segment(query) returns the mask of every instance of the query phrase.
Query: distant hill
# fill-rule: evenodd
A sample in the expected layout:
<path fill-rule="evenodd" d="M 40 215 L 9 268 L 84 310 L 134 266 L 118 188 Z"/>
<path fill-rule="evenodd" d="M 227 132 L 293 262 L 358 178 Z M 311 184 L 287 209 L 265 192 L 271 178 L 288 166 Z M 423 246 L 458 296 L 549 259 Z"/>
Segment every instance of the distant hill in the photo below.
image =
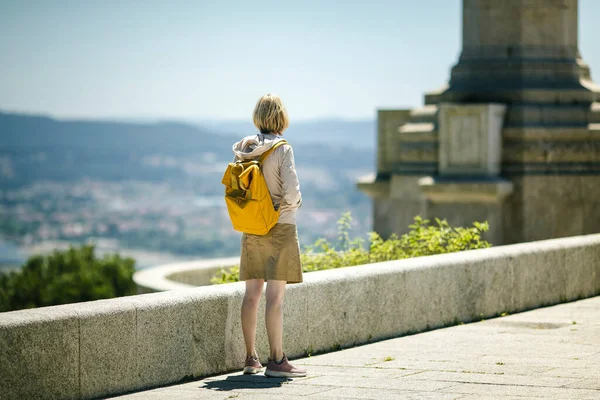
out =
<path fill-rule="evenodd" d="M 255 133 L 255 128 L 249 123 L 227 122 L 198 125 L 177 122 L 133 123 L 86 120 L 59 120 L 48 117 L 0 113 L 0 184 L 7 186 L 18 186 L 41 180 L 69 181 L 84 178 L 111 180 L 122 180 L 126 179 L 159 181 L 184 179 L 189 176 L 189 169 L 182 162 L 196 163 L 200 160 L 208 160 L 218 164 L 229 162 L 232 157 L 231 145 L 243 136 Z M 373 123 L 368 121 L 331 121 L 299 122 L 286 131 L 286 138 L 294 146 L 297 162 L 316 169 L 323 168 L 342 174 L 347 169 L 359 170 L 372 169 L 375 160 Z M 170 157 L 171 164 L 147 165 L 148 157 Z M 208 165 L 202 161 L 199 165 Z M 211 177 L 211 182 L 217 178 Z"/>
<path fill-rule="evenodd" d="M 226 147 L 235 137 L 221 134 L 217 135 L 213 132 L 188 124 L 174 122 L 144 123 L 132 123 L 86 120 L 58 120 L 41 116 L 30 116 L 0 113 L 0 148 L 27 148 L 44 147 L 49 148 L 60 147 L 68 149 L 93 149 L 97 151 L 116 150 L 136 151 L 141 153 L 152 152 L 158 149 L 171 153 L 189 153 L 203 151 L 207 146 L 207 141 L 213 148 Z"/>
<path fill-rule="evenodd" d="M 374 150 L 376 143 L 376 122 L 373 120 L 358 120 L 325 119 L 321 120 L 292 122 L 285 134 L 296 143 L 311 144 L 323 143 L 331 145 L 335 145 L 360 149 L 365 149 Z M 232 133 L 239 135 L 245 135 L 250 134 L 256 130 L 251 121 L 200 121 L 196 123 L 202 128 L 214 130 L 216 132 L 221 132 L 228 135 Z"/>

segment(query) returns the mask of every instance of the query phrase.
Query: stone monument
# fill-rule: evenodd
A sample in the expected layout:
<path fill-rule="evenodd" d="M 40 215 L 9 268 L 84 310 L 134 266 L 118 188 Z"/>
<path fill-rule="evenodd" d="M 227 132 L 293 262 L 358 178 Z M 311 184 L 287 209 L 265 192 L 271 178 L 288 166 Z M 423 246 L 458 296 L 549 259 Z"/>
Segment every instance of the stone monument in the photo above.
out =
<path fill-rule="evenodd" d="M 474 220 L 490 222 L 489 240 L 495 245 L 600 232 L 600 87 L 592 82 L 589 69 L 578 52 L 578 0 L 463 0 L 462 51 L 458 62 L 452 69 L 448 84 L 439 90 L 425 95 L 425 107 L 413 110 L 378 110 L 377 175 L 358 182 L 358 187 L 374 199 L 374 230 L 384 235 L 406 232 L 415 215 L 444 218 L 454 225 L 471 225 Z"/>

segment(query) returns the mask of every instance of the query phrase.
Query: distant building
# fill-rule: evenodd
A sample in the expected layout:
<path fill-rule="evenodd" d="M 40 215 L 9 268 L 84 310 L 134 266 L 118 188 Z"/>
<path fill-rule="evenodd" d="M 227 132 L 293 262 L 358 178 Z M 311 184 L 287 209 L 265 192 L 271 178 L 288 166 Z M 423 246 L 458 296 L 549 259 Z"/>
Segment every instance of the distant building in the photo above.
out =
<path fill-rule="evenodd" d="M 462 52 L 458 62 L 452 69 L 449 84 L 442 89 L 425 95 L 425 107 L 413 110 L 378 110 L 377 177 L 359 182 L 358 187 L 374 199 L 374 230 L 384 235 L 405 232 L 415 215 L 445 218 L 452 224 L 469 225 L 476 220 L 489 220 L 491 228 L 488 238 L 495 244 L 502 244 L 600 232 L 600 87 L 592 82 L 589 67 L 583 62 L 578 49 L 578 0 L 463 0 Z"/>

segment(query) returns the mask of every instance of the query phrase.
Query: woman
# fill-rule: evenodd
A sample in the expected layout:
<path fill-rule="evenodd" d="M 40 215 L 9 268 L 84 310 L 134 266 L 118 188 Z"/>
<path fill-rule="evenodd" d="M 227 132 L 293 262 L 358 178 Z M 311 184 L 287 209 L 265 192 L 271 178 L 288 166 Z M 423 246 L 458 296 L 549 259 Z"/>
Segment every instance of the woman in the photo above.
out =
<path fill-rule="evenodd" d="M 302 283 L 302 272 L 296 222 L 296 210 L 301 206 L 302 200 L 291 146 L 284 144 L 277 147 L 262 164 L 262 171 L 268 187 L 274 207 L 280 211 L 279 221 L 267 235 L 262 236 L 243 233 L 241 241 L 240 279 L 245 282 L 245 294 L 242 305 L 241 315 L 242 327 L 246 349 L 245 374 L 254 374 L 263 370 L 255 349 L 255 341 L 258 306 L 265 280 L 267 282 L 266 295 L 266 313 L 265 318 L 270 350 L 270 354 L 265 375 L 272 377 L 295 377 L 306 376 L 306 371 L 290 364 L 283 350 L 283 311 L 282 306 L 286 283 Z M 287 112 L 280 98 L 273 94 L 267 94 L 258 100 L 253 113 L 253 123 L 261 133 L 247 137 L 232 146 L 236 160 L 250 160 L 257 159 L 279 141 L 289 122 Z"/>

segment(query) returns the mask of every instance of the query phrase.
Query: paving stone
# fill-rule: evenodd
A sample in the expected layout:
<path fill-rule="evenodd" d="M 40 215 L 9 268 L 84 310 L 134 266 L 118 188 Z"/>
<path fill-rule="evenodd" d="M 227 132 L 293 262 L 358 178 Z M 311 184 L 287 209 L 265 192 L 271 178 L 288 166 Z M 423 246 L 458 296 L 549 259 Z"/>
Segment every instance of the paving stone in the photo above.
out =
<path fill-rule="evenodd" d="M 233 394 L 231 395 L 230 399 L 243 400 L 265 400 L 266 398 L 264 393 L 261 393 L 257 394 L 239 394 L 241 395 Z M 305 400 L 307 396 L 286 395 L 284 400 Z M 326 397 L 319 397 L 311 396 L 311 400 L 313 398 L 322 399 L 326 399 Z"/>
<path fill-rule="evenodd" d="M 448 393 L 417 391 L 381 390 L 377 389 L 357 388 L 336 388 L 334 389 L 316 396 L 309 396 L 312 398 L 322 398 L 321 395 L 329 399 L 360 399 L 393 400 L 397 399 L 410 400 L 453 400 L 463 397 L 459 395 Z"/>
<path fill-rule="evenodd" d="M 416 371 L 418 370 L 423 371 L 468 372 L 475 373 L 498 374 L 504 374 L 508 372 L 515 375 L 527 375 L 548 372 L 554 370 L 554 367 L 541 365 L 533 365 L 507 364 L 502 362 L 503 358 L 499 357 L 497 361 L 481 362 L 477 359 L 473 360 L 459 361 L 432 361 L 397 359 L 387 362 L 383 362 L 370 366 L 370 368 L 397 370 Z M 573 376 L 564 376 L 568 378 Z"/>
<path fill-rule="evenodd" d="M 456 393 L 475 394 L 481 396 L 495 395 L 496 396 L 521 396 L 534 398 L 537 397 L 547 399 L 573 399 L 597 400 L 600 396 L 600 391 L 594 390 L 547 387 L 518 386 L 512 385 L 476 384 L 463 384 L 443 389 L 442 392 L 451 393 Z"/>
<path fill-rule="evenodd" d="M 305 396 L 312 396 L 317 394 L 322 395 L 326 395 L 333 388 L 329 386 L 322 386 L 312 385 L 308 386 L 294 385 L 288 385 L 276 388 L 265 387 L 253 388 L 237 388 L 233 390 L 234 393 L 239 394 L 261 394 L 265 397 L 280 395 L 285 398 L 290 395 Z"/>
<path fill-rule="evenodd" d="M 129 400 L 164 400 L 168 399 L 185 400 L 223 400 L 232 398 L 232 393 L 224 391 L 224 392 L 205 391 L 198 389 L 196 391 L 186 390 L 181 390 L 177 388 L 169 388 L 156 389 L 147 391 L 140 392 L 118 397 L 121 398 L 125 398 Z"/>
<path fill-rule="evenodd" d="M 364 367 L 381 361 L 381 358 L 377 357 L 370 357 L 360 358 L 349 356 L 340 351 L 336 353 L 333 353 L 327 357 L 314 357 L 303 359 L 297 361 L 298 365 L 306 366 L 307 370 L 312 365 L 331 366 L 342 365 L 340 366 L 359 367 Z"/>
<path fill-rule="evenodd" d="M 549 376 L 562 377 L 575 378 L 586 379 L 584 378 L 594 379 L 598 382 L 600 382 L 600 364 L 591 365 L 585 362 L 581 367 L 555 367 L 550 370 L 543 373 L 542 376 Z"/>
<path fill-rule="evenodd" d="M 420 374 L 415 375 L 411 378 L 418 380 L 450 382 L 493 384 L 528 386 L 561 387 L 578 382 L 581 379 L 571 378 L 543 377 L 530 375 L 492 374 L 473 373 L 469 371 L 455 372 L 426 371 Z"/>
<path fill-rule="evenodd" d="M 522 396 L 512 396 L 496 395 L 492 395 L 486 394 L 484 398 L 486 399 L 484 400 L 523 400 L 529 398 L 539 398 L 541 397 L 536 397 L 530 396 L 526 397 Z M 481 400 L 482 398 L 483 397 L 479 394 L 475 394 L 477 395 L 470 395 L 462 396 L 461 394 L 460 400 Z"/>
<path fill-rule="evenodd" d="M 594 379 L 587 379 L 579 380 L 576 382 L 568 385 L 565 387 L 572 388 L 585 389 L 589 389 L 598 390 L 599 392 L 598 394 L 600 399 L 600 379 L 596 378 L 592 378 Z M 595 372 L 598 373 L 598 371 Z"/>
<path fill-rule="evenodd" d="M 369 367 L 350 367 L 345 365 L 335 366 L 322 366 L 314 365 L 309 367 L 309 377 L 326 376 L 346 376 L 350 375 L 360 377 L 385 378 L 393 378 L 405 376 L 421 372 L 421 370 L 395 369 L 388 369 Z"/>
<path fill-rule="evenodd" d="M 407 377 L 394 379 L 384 378 L 359 377 L 351 375 L 346 376 L 320 376 L 313 379 L 302 381 L 298 381 L 297 384 L 302 385 L 316 385 L 340 387 L 375 388 L 384 389 L 393 389 L 415 391 L 415 390 L 428 391 L 432 391 L 452 386 L 454 382 L 421 381 L 407 378 Z"/>

